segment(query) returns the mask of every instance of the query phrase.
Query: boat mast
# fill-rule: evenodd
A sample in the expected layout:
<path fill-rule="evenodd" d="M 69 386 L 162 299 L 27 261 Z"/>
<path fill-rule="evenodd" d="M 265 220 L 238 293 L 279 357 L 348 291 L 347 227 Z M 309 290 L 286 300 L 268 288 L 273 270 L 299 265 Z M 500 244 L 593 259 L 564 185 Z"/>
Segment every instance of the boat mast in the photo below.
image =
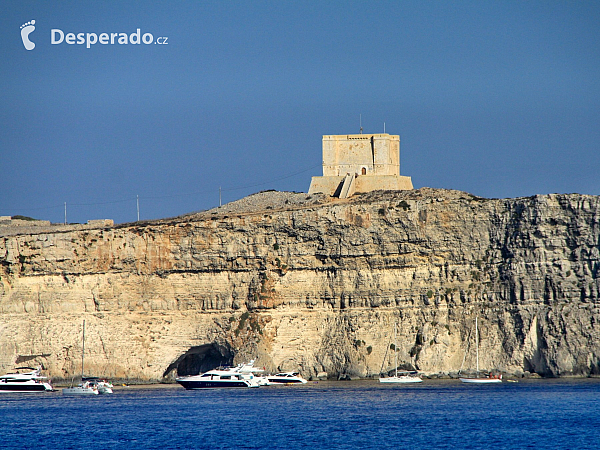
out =
<path fill-rule="evenodd" d="M 395 362 L 395 376 L 397 379 L 398 375 L 398 370 L 397 372 L 398 364 L 398 360 L 397 341 L 397 323 L 395 323 L 394 336 L 394 342 Z"/>
<path fill-rule="evenodd" d="M 478 376 L 479 370 L 479 361 L 478 348 L 479 344 L 478 333 L 478 320 L 476 316 L 475 328 L 476 342 L 476 372 Z"/>
<path fill-rule="evenodd" d="M 85 343 L 85 319 L 83 322 L 83 332 L 82 351 L 82 372 L 81 370 L 82 375 L 82 379 L 83 381 L 84 373 L 84 361 Z"/>

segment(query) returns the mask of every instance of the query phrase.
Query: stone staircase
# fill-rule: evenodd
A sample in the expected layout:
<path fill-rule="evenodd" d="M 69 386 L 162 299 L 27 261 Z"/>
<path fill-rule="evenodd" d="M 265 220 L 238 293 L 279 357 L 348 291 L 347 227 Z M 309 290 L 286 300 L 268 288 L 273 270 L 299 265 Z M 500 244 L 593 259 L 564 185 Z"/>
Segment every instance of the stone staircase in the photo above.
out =
<path fill-rule="evenodd" d="M 348 173 L 344 178 L 342 185 L 342 187 L 340 191 L 339 198 L 348 198 L 355 193 L 355 175 Z"/>

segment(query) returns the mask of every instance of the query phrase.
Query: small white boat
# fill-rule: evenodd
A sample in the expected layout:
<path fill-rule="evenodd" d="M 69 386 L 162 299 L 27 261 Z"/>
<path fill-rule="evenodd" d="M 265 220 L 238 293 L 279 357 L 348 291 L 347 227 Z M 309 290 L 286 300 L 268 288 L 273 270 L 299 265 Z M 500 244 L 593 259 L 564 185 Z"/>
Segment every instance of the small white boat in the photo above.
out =
<path fill-rule="evenodd" d="M 0 376 L 0 392 L 14 393 L 15 392 L 41 392 L 52 391 L 54 390 L 49 380 L 48 382 L 46 377 L 41 375 L 41 367 L 36 368 L 26 367 L 15 368 L 16 372 L 7 374 Z"/>
<path fill-rule="evenodd" d="M 481 377 L 479 373 L 479 354 L 478 349 L 479 345 L 478 326 L 478 319 L 476 316 L 475 323 L 476 352 L 476 375 L 473 377 L 460 377 L 459 380 L 464 383 L 482 384 L 501 383 L 502 381 L 502 375 L 495 376 L 490 373 L 487 377 Z"/>
<path fill-rule="evenodd" d="M 396 372 L 395 376 L 389 377 L 382 377 L 378 379 L 382 383 L 419 383 L 423 381 L 419 375 L 417 371 L 411 371 L 409 372 Z"/>
<path fill-rule="evenodd" d="M 391 377 L 380 377 L 379 380 L 380 383 L 419 383 L 423 381 L 419 375 L 417 371 L 408 371 L 398 372 L 398 363 L 397 340 L 397 327 L 395 323 L 394 332 L 394 342 L 395 364 L 395 375 Z M 385 356 L 384 361 L 385 363 Z"/>
<path fill-rule="evenodd" d="M 298 372 L 282 372 L 275 375 L 269 376 L 267 378 L 270 383 L 285 384 L 306 384 L 307 380 L 303 379 Z"/>

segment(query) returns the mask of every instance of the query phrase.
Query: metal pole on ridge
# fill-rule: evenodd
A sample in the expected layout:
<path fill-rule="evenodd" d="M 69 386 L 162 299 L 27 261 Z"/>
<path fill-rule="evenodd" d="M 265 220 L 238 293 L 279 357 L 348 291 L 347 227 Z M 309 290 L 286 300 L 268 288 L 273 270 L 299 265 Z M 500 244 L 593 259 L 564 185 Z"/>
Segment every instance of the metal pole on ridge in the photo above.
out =
<path fill-rule="evenodd" d="M 83 323 L 82 350 L 82 380 L 83 382 L 84 372 L 84 362 L 85 344 L 85 321 L 84 319 Z"/>

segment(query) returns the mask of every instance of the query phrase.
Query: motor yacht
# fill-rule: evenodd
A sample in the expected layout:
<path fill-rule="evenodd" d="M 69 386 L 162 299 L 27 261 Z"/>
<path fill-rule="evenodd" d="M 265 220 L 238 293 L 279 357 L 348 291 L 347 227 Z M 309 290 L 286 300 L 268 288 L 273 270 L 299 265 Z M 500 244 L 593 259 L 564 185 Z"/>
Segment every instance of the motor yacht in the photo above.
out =
<path fill-rule="evenodd" d="M 275 375 L 269 376 L 267 378 L 270 383 L 287 384 L 304 384 L 308 381 L 301 377 L 298 372 L 283 372 Z"/>
<path fill-rule="evenodd" d="M 50 381 L 47 377 L 41 375 L 41 367 L 36 368 L 26 367 L 16 368 L 16 372 L 0 376 L 0 392 L 37 392 L 54 391 Z"/>
<path fill-rule="evenodd" d="M 245 373 L 241 372 L 235 368 L 222 368 L 208 371 L 202 374 L 190 376 L 185 376 L 176 378 L 176 382 L 180 384 L 187 390 L 196 389 L 225 388 L 250 388 L 259 387 L 259 382 L 253 373 Z"/>

